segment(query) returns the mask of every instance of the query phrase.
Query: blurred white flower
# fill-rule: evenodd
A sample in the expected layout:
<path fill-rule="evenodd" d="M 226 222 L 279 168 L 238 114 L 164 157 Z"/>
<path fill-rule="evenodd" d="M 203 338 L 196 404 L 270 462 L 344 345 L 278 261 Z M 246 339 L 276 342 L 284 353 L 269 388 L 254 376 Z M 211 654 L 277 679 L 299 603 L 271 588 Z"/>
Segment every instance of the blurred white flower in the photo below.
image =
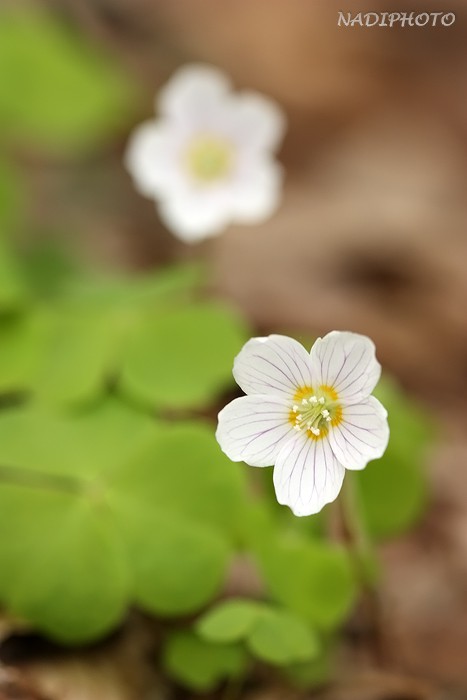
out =
<path fill-rule="evenodd" d="M 304 516 L 319 512 L 324 506 L 336 498 L 342 486 L 345 469 L 360 470 L 371 460 L 383 456 L 390 436 L 386 410 L 376 398 L 370 395 L 380 377 L 381 368 L 375 356 L 375 346 L 368 337 L 354 333 L 333 331 L 315 342 L 309 354 L 295 339 L 279 335 L 250 339 L 235 359 L 233 373 L 238 385 L 249 395 L 233 400 L 220 413 L 216 437 L 223 451 L 234 461 L 244 461 L 252 466 L 274 466 L 274 485 L 279 503 L 290 506 L 295 515 Z"/>
<path fill-rule="evenodd" d="M 281 195 L 282 169 L 272 156 L 282 139 L 285 128 L 285 118 L 280 108 L 272 101 L 255 92 L 233 93 L 228 78 L 217 69 L 206 66 L 192 65 L 179 69 L 158 95 L 157 104 L 161 118 L 141 124 L 131 136 L 125 157 L 125 163 L 140 193 L 157 201 L 161 218 L 170 230 L 184 241 L 193 242 L 220 233 L 231 222 L 253 224 L 265 220 L 277 209 Z"/>

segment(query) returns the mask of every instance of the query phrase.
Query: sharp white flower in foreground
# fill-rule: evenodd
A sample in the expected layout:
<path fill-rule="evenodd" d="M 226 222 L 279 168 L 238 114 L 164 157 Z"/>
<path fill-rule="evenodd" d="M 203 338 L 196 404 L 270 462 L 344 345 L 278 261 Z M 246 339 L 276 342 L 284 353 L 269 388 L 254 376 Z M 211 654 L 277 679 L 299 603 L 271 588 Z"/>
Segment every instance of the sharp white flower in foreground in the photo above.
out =
<path fill-rule="evenodd" d="M 309 354 L 297 340 L 281 335 L 250 339 L 235 359 L 233 372 L 235 379 L 247 396 L 235 399 L 220 412 L 216 437 L 223 451 L 234 461 L 244 461 L 250 465 L 260 467 L 274 465 L 274 485 L 279 503 L 289 506 L 296 516 L 313 515 L 336 498 L 342 486 L 345 469 L 360 470 L 371 460 L 381 457 L 387 447 L 389 432 L 386 409 L 371 393 L 380 378 L 381 368 L 375 356 L 375 346 L 368 337 L 354 333 L 333 331 L 315 342 Z"/>
<path fill-rule="evenodd" d="M 191 65 L 179 69 L 159 94 L 157 102 L 160 118 L 141 124 L 131 136 L 125 158 L 125 163 L 140 193 L 157 201 L 161 217 L 169 229 L 185 241 L 192 242 L 220 233 L 230 222 L 257 223 L 269 217 L 278 207 L 281 192 L 282 170 L 272 155 L 282 140 L 285 127 L 283 112 L 274 102 L 255 92 L 233 93 L 228 78 L 217 69 L 206 66 Z"/>

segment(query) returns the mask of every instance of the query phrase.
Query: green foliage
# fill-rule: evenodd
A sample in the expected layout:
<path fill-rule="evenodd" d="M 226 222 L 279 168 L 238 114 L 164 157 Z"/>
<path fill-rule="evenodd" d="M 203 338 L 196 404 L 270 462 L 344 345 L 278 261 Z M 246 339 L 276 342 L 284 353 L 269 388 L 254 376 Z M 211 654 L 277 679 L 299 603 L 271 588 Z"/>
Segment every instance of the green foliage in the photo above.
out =
<path fill-rule="evenodd" d="M 133 397 L 151 406 L 184 409 L 208 406 L 214 396 L 230 383 L 231 368 L 226 374 L 226 369 L 240 349 L 245 339 L 243 325 L 235 315 L 227 313 L 225 309 L 216 304 L 206 302 L 173 309 L 168 309 L 154 317 L 148 318 L 132 335 L 122 369 L 122 381 L 124 389 Z"/>
<path fill-rule="evenodd" d="M 0 124 L 3 135 L 33 143 L 52 151 L 75 151 L 86 146 L 119 127 L 127 117 L 129 107 L 134 101 L 134 91 L 129 80 L 95 49 L 89 46 L 67 26 L 44 12 L 3 10 L 0 19 Z"/>
<path fill-rule="evenodd" d="M 387 451 L 381 459 L 370 464 L 368 468 L 351 476 L 355 478 L 359 490 L 360 504 L 366 524 L 370 533 L 376 537 L 383 538 L 398 535 L 411 527 L 421 517 L 427 502 L 427 484 L 423 469 L 427 448 L 433 438 L 433 427 L 424 413 L 405 397 L 397 387 L 386 379 L 381 382 L 376 393 L 388 411 L 391 435 Z"/>
<path fill-rule="evenodd" d="M 247 640 L 248 647 L 252 653 L 260 659 L 272 664 L 283 665 L 304 661 L 308 661 L 319 653 L 319 643 L 317 637 L 312 634 L 308 626 L 297 616 L 287 611 L 270 609 L 266 611 L 258 620 Z"/>
<path fill-rule="evenodd" d="M 91 277 L 55 249 L 41 249 L 19 262 L 11 235 L 21 222 L 19 184 L 7 161 L 0 160 L 0 391 L 5 409 L 0 414 L 0 600 L 5 607 L 53 638 L 71 645 L 97 639 L 117 626 L 131 604 L 165 619 L 198 613 L 221 593 L 231 559 L 240 548 L 256 563 L 263 583 L 263 600 L 233 599 L 215 604 L 197 620 L 194 630 L 169 631 L 163 657 L 166 670 L 183 685 L 202 693 L 243 675 L 251 658 L 277 666 L 294 682 L 307 687 L 319 684 L 330 675 L 333 640 L 353 607 L 358 591 L 356 573 L 347 551 L 325 541 L 325 515 L 301 520 L 276 504 L 269 470 L 248 470 L 227 460 L 214 439 L 214 423 L 186 416 L 196 412 L 213 413 L 222 392 L 232 388 L 232 360 L 248 337 L 243 321 L 229 307 L 201 296 L 204 269 L 197 265 L 183 265 L 133 277 Z M 45 12 L 2 10 L 0 18 L 0 137 L 60 155 L 78 153 L 124 128 L 135 91 L 124 74 L 68 27 Z M 362 472 L 346 475 L 356 487 L 356 504 L 372 537 L 387 537 L 401 533 L 418 520 L 428 499 L 422 466 L 433 429 L 422 413 L 386 380 L 377 390 L 390 415 L 391 438 L 386 455 Z M 362 564 L 373 582 L 375 562 L 362 556 Z M 257 498 L 251 501 L 246 478 Z"/>
<path fill-rule="evenodd" d="M 169 616 L 194 611 L 214 597 L 223 580 L 232 545 L 226 533 L 236 529 L 244 495 L 236 471 L 226 469 L 225 458 L 216 448 L 213 433 L 201 425 L 168 428 L 114 401 L 108 401 L 92 410 L 74 417 L 60 416 L 33 407 L 4 413 L 0 422 L 0 471 L 0 571 L 0 597 L 14 612 L 27 618 L 55 638 L 69 643 L 95 638 L 115 624 L 131 600 L 150 611 Z M 203 498 L 207 505 L 220 498 L 226 509 L 201 507 Z M 193 505 L 188 509 L 184 482 L 189 489 L 192 480 Z M 167 461 L 177 446 L 179 461 Z"/>
<path fill-rule="evenodd" d="M 222 644 L 244 641 L 250 652 L 259 659 L 275 665 L 287 665 L 307 661 L 315 657 L 319 652 L 320 646 L 317 636 L 311 631 L 310 627 L 294 614 L 288 611 L 246 599 L 234 599 L 221 603 L 207 614 L 197 623 L 197 630 L 200 636 L 208 642 Z"/>
<path fill-rule="evenodd" d="M 212 642 L 222 643 L 235 642 L 245 639 L 251 632 L 257 623 L 259 617 L 263 614 L 264 606 L 255 601 L 247 599 L 231 599 L 210 610 L 199 622 L 197 628 L 200 635 L 205 639 Z"/>
<path fill-rule="evenodd" d="M 277 537 L 258 546 L 258 560 L 267 590 L 273 598 L 310 623 L 322 629 L 331 629 L 342 623 L 349 613 L 355 601 L 357 586 L 353 569 L 348 553 L 343 548 L 318 541 L 306 540 L 298 536 L 294 537 Z"/>
<path fill-rule="evenodd" d="M 37 399 L 51 406 L 59 406 L 86 404 L 105 394 L 109 382 L 117 380 L 124 393 L 147 408 L 170 409 L 194 409 L 207 407 L 215 394 L 232 384 L 231 359 L 238 351 L 246 338 L 244 325 L 229 308 L 206 301 L 186 301 L 199 279 L 199 268 L 187 266 L 166 270 L 163 274 L 143 276 L 139 280 L 117 279 L 76 284 L 54 303 L 39 310 L 44 330 L 43 343 L 37 349 L 36 373 L 31 377 L 30 386 Z"/>
<path fill-rule="evenodd" d="M 193 633 L 184 631 L 172 633 L 164 650 L 164 664 L 170 675 L 182 684 L 199 692 L 206 692 L 216 687 L 222 680 L 235 678 L 243 673 L 247 662 L 246 654 L 240 645 L 230 644 L 212 644 L 200 638 Z"/>
<path fill-rule="evenodd" d="M 126 609 L 128 598 L 128 573 L 120 543 L 111 529 L 104 512 L 91 499 L 66 492 L 66 485 L 53 487 L 45 478 L 41 480 L 30 479 L 18 485 L 2 485 L 0 489 L 0 564 L 2 573 L 0 588 L 1 596 L 12 612 L 27 619 L 48 634 L 64 642 L 75 642 L 98 637 L 117 623 Z"/>

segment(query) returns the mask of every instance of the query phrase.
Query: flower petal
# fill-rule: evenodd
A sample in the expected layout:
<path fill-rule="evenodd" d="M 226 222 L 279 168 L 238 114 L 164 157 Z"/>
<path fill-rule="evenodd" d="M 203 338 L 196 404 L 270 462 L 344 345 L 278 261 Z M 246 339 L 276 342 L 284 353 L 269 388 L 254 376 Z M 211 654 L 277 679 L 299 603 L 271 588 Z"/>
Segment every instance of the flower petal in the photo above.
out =
<path fill-rule="evenodd" d="M 349 332 L 332 331 L 324 337 L 317 340 L 311 350 L 311 362 L 314 386 L 325 385 L 332 387 L 339 394 L 339 399 L 346 403 L 356 403 L 369 396 L 379 379 L 381 371 L 381 367 L 375 356 L 375 344 L 366 336 Z"/>
<path fill-rule="evenodd" d="M 234 360 L 233 377 L 246 394 L 260 394 L 275 395 L 291 401 L 298 388 L 307 386 L 311 386 L 311 376 L 309 356 L 304 347 L 297 341 L 286 336 L 278 335 L 272 335 L 265 337 L 252 339 L 247 342 Z"/>
<path fill-rule="evenodd" d="M 188 243 L 196 242 L 208 237 L 218 235 L 229 225 L 231 218 L 230 208 L 226 202 L 223 193 L 214 191 L 205 193 L 184 191 L 168 197 L 159 204 L 159 211 L 161 218 L 169 230 L 170 230 L 182 240 Z"/>
<path fill-rule="evenodd" d="M 236 96 L 230 108 L 229 115 L 233 138 L 241 145 L 256 151 L 273 151 L 277 149 L 284 135 L 286 124 L 285 115 L 277 103 L 261 94 L 251 91 Z"/>
<path fill-rule="evenodd" d="M 329 441 L 335 456 L 342 463 L 345 468 L 355 470 L 363 469 L 370 460 L 380 458 L 386 450 L 389 438 L 389 428 L 386 411 L 380 402 L 375 397 L 371 396 L 361 403 L 343 406 L 342 422 L 338 425 L 331 428 L 329 434 Z"/>
<path fill-rule="evenodd" d="M 283 174 L 281 166 L 270 158 L 264 156 L 260 158 L 247 158 L 239 166 L 235 179 L 232 183 L 232 215 L 235 221 L 244 224 L 256 224 L 266 220 L 278 209 L 281 201 Z"/>
<path fill-rule="evenodd" d="M 160 91 L 157 100 L 159 109 L 162 114 L 183 124 L 193 126 L 198 122 L 202 123 L 212 109 L 216 109 L 229 93 L 231 86 L 227 76 L 219 70 L 208 65 L 198 64 L 192 64 L 180 68 Z"/>
<path fill-rule="evenodd" d="M 131 135 L 124 158 L 125 164 L 134 181 L 138 191 L 142 194 L 153 198 L 173 191 L 181 187 L 181 172 L 178 153 L 180 137 L 171 126 L 164 122 L 148 121 L 137 127 Z"/>
<path fill-rule="evenodd" d="M 232 461 L 244 461 L 252 466 L 271 466 L 285 442 L 290 439 L 295 432 L 289 420 L 290 407 L 285 400 L 269 396 L 262 395 L 237 398 L 230 403 L 219 413 L 216 437 L 222 449 Z"/>
<path fill-rule="evenodd" d="M 279 503 L 289 506 L 295 515 L 304 516 L 318 513 L 326 504 L 335 500 L 342 486 L 345 470 L 336 458 L 327 439 L 315 440 L 309 438 L 304 433 L 299 433 L 293 440 L 286 443 L 280 452 L 275 463 L 273 478 L 277 498 Z"/>

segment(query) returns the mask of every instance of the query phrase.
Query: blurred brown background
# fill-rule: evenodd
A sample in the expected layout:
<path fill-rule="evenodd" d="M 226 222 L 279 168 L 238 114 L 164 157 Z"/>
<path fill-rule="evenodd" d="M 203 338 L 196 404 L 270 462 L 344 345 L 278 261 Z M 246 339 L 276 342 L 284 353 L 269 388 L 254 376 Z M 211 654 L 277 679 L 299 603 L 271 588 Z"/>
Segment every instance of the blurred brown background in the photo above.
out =
<path fill-rule="evenodd" d="M 313 0 L 35 0 L 62 16 L 90 40 L 102 45 L 130 70 L 143 89 L 140 119 L 152 115 L 154 94 L 180 64 L 195 61 L 210 62 L 229 72 L 236 87 L 257 89 L 279 100 L 288 115 L 289 127 L 280 157 L 287 172 L 283 206 L 273 220 L 259 227 L 233 227 L 220 238 L 191 249 L 176 241 L 159 223 L 152 203 L 136 195 L 120 161 L 128 133 L 117 142 L 71 162 L 51 160 L 40 154 L 25 154 L 34 217 L 48 230 L 67 231 L 70 241 L 90 260 L 138 268 L 180 258 L 206 256 L 211 264 L 213 285 L 221 295 L 240 305 L 259 332 L 286 331 L 322 334 L 333 328 L 358 330 L 374 337 L 382 364 L 434 412 L 441 443 L 432 461 L 433 507 L 419 531 L 383 549 L 386 574 L 382 596 L 384 643 L 392 679 L 365 679 L 352 688 L 334 689 L 328 699 L 467 698 L 467 107 L 467 4 L 458 0 L 443 3 L 375 0 L 362 3 Z M 456 23 L 450 27 L 338 28 L 338 11 L 456 12 Z M 350 665 L 363 660 L 357 643 L 350 654 Z"/>

